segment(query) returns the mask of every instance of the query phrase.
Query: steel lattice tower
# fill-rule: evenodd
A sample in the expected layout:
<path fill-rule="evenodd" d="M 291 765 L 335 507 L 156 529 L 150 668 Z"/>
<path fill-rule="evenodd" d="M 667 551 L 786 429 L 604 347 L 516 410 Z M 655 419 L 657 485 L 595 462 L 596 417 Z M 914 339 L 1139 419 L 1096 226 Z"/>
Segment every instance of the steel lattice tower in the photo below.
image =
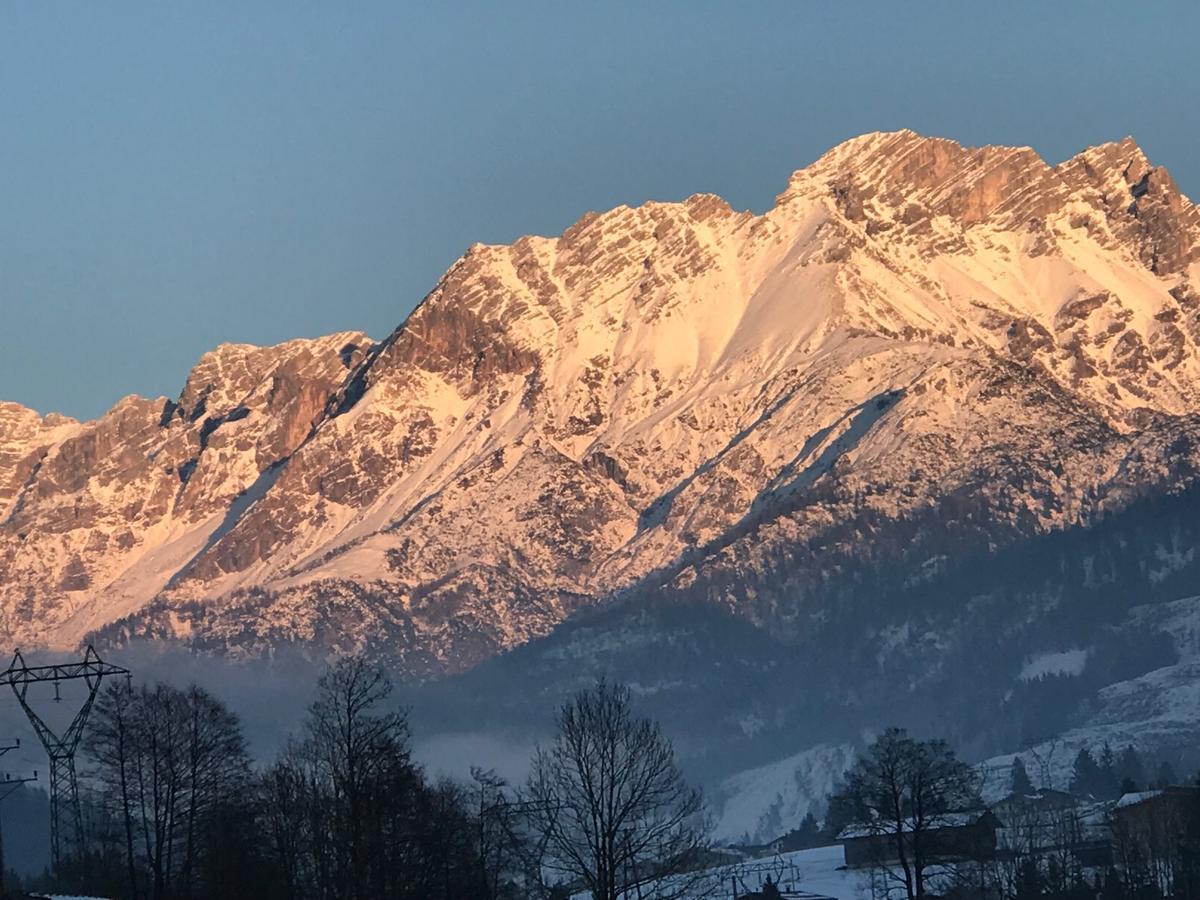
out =
<path fill-rule="evenodd" d="M 75 764 L 75 753 L 82 738 L 87 719 L 104 677 L 108 675 L 130 675 L 128 670 L 102 661 L 93 647 L 89 645 L 82 661 L 57 665 L 29 667 L 18 649 L 8 669 L 0 675 L 0 684 L 10 684 L 17 699 L 46 750 L 49 759 L 51 820 L 51 843 L 52 863 L 56 870 L 69 853 L 66 841 L 70 841 L 70 849 L 80 850 L 83 843 L 83 828 Z M 88 696 L 63 734 L 57 735 L 35 711 L 26 699 L 30 684 L 49 682 L 55 684 L 56 700 L 61 699 L 57 690 L 62 681 L 84 680 L 88 688 Z M 64 837 L 64 825 L 71 833 Z"/>

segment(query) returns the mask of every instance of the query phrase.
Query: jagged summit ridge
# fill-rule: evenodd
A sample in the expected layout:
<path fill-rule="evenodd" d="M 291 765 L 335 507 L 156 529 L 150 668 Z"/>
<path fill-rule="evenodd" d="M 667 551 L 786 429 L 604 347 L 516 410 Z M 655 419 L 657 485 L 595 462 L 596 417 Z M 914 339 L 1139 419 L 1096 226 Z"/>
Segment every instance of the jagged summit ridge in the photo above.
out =
<path fill-rule="evenodd" d="M 508 246 L 472 245 L 400 327 L 378 345 L 352 333 L 264 348 L 228 344 L 203 357 L 176 401 L 129 399 L 95 423 L 46 427 L 14 413 L 0 428 L 0 626 L 17 637 L 70 644 L 98 627 L 111 642 L 137 635 L 183 638 L 214 649 L 258 652 L 282 642 L 343 650 L 367 645 L 403 659 L 418 674 L 458 669 L 547 631 L 573 611 L 620 592 L 685 589 L 702 572 L 729 571 L 781 554 L 809 562 L 791 598 L 711 596 L 760 621 L 795 621 L 795 607 L 828 580 L 884 551 L 854 548 L 868 531 L 881 548 L 952 498 L 992 525 L 998 542 L 1082 521 L 1139 490 L 1162 490 L 1186 463 L 1200 377 L 1197 210 L 1131 141 L 1101 146 L 1053 167 L 1026 148 L 971 148 L 899 131 L 854 138 L 793 175 L 774 207 L 762 215 L 735 211 L 713 194 L 587 214 L 558 237 L 524 237 Z"/>

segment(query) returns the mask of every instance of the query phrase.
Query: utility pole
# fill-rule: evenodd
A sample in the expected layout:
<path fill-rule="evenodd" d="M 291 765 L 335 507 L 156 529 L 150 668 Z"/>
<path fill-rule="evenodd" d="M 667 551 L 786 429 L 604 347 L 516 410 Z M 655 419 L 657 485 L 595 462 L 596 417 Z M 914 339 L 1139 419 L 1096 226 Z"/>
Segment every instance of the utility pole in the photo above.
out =
<path fill-rule="evenodd" d="M 2 783 L 0 781 L 0 804 L 22 785 L 37 780 L 37 774 L 36 769 L 31 777 L 21 778 L 13 778 L 6 772 Z M 0 817 L 0 894 L 5 893 L 6 869 L 3 840 L 2 817 Z M 0 746 L 0 756 L 20 747 L 20 742 L 18 738 L 13 744 Z"/>
<path fill-rule="evenodd" d="M 12 778 L 6 774 L 4 781 L 0 785 L 0 805 L 23 784 L 35 782 L 39 779 L 36 769 L 32 776 L 21 778 Z M 5 884 L 7 871 L 5 857 L 3 838 L 2 820 L 0 820 L 0 895 L 7 889 Z"/>
<path fill-rule="evenodd" d="M 75 754 L 83 735 L 87 719 L 104 677 L 110 675 L 130 675 L 128 670 L 102 661 L 93 647 L 88 645 L 82 661 L 64 664 L 30 667 L 18 649 L 8 669 L 0 674 L 0 685 L 9 684 L 49 756 L 51 831 L 51 852 L 53 868 L 57 871 L 71 849 L 81 850 L 83 842 L 82 812 L 80 808 L 75 763 Z M 28 701 L 27 692 L 31 684 L 52 683 L 55 689 L 55 702 L 61 701 L 60 683 L 74 680 L 82 680 L 87 684 L 88 696 L 61 737 L 37 714 Z M 64 835 L 64 825 L 70 830 L 70 835 Z"/>

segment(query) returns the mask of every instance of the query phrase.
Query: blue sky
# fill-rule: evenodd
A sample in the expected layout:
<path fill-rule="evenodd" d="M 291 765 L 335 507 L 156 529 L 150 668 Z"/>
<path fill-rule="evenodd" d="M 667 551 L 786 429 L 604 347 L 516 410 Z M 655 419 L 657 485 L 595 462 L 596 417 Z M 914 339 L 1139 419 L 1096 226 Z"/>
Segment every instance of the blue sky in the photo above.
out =
<path fill-rule="evenodd" d="M 587 210 L 711 190 L 737 206 L 763 210 L 795 170 L 845 138 L 867 131 L 907 127 L 972 143 L 1028 144 L 1055 162 L 1088 145 L 1130 134 L 1194 196 L 1200 194 L 1200 4 L 1193 2 L 794 2 L 342 3 L 30 3 L 6 3 L 0 24 L 0 396 L 38 409 L 92 417 L 127 393 L 175 395 L 198 355 L 221 341 L 269 342 L 354 328 L 380 338 L 396 326 L 472 241 L 507 242 L 524 233 L 558 233 Z"/>

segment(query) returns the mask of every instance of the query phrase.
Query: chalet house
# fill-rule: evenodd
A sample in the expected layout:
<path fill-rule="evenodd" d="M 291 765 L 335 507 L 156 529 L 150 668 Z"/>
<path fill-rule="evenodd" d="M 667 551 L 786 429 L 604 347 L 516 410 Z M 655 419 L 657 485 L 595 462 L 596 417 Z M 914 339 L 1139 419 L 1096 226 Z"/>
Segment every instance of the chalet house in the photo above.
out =
<path fill-rule="evenodd" d="M 763 845 L 764 853 L 783 854 L 820 846 L 825 842 L 818 836 L 795 829 Z"/>
<path fill-rule="evenodd" d="M 1200 812 L 1200 788 L 1192 786 L 1172 786 L 1156 790 L 1125 794 L 1117 802 L 1113 810 L 1114 820 L 1131 824 L 1138 823 L 1150 818 L 1169 819 L 1181 822 L 1185 821 L 1187 816 Z"/>
<path fill-rule="evenodd" d="M 1177 786 L 1157 790 L 1126 794 L 1121 797 L 1111 811 L 1111 825 L 1114 841 L 1123 854 L 1135 853 L 1145 860 L 1169 856 L 1171 846 L 1184 834 L 1189 825 L 1200 819 L 1200 788 L 1189 786 Z"/>
<path fill-rule="evenodd" d="M 1004 824 L 997 834 L 998 852 L 1001 856 L 1032 855 L 1068 850 L 1084 865 L 1090 867 L 1106 867 L 1112 863 L 1112 839 L 1108 816 L 1112 804 L 1049 789 L 1010 795 L 989 808 Z"/>
<path fill-rule="evenodd" d="M 724 847 L 719 846 L 715 847 L 694 850 L 678 862 L 676 867 L 681 871 L 695 871 L 723 866 L 730 866 L 755 858 L 756 854 L 751 851 L 759 848 L 742 846 Z"/>
<path fill-rule="evenodd" d="M 1053 812 L 1077 808 L 1081 802 L 1080 798 L 1070 793 L 1047 788 L 1031 792 L 1010 794 L 989 807 L 998 818 L 1003 819 L 1025 815 L 1032 811 L 1040 813 Z"/>
<path fill-rule="evenodd" d="M 997 849 L 997 833 L 1003 824 L 992 811 L 984 809 L 943 814 L 916 832 L 912 822 L 907 822 L 900 836 L 910 854 L 920 843 L 922 852 L 929 860 L 944 861 L 986 859 L 994 856 Z M 899 845 L 894 824 L 880 822 L 851 825 L 841 832 L 836 840 L 843 845 L 845 864 L 851 867 L 862 867 L 897 862 Z"/>

